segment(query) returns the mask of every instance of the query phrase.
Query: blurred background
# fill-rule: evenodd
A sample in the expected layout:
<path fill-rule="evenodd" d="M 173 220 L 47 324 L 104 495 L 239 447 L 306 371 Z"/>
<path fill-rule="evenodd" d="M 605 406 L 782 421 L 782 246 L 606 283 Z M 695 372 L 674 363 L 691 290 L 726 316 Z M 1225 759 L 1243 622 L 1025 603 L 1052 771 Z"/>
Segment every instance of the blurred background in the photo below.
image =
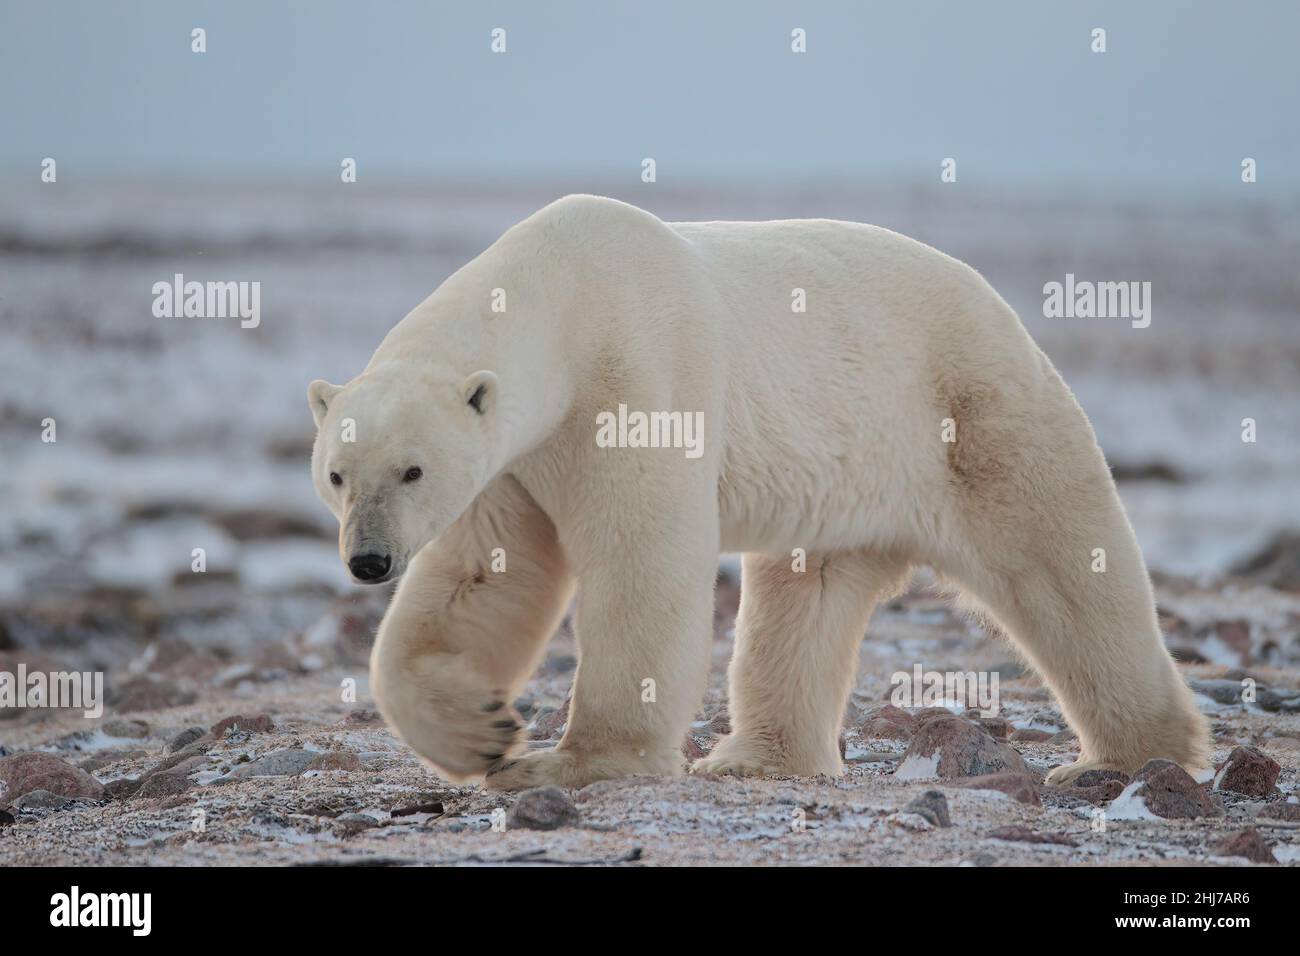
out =
<path fill-rule="evenodd" d="M 114 682 L 122 709 L 183 699 L 188 680 L 234 686 L 326 665 L 332 653 L 360 662 L 386 594 L 353 590 L 335 553 L 335 523 L 310 488 L 308 381 L 351 379 L 392 324 L 510 225 L 567 191 L 611 194 L 669 219 L 829 217 L 880 223 L 974 264 L 1004 296 L 1068 380 L 1094 423 L 1153 572 L 1163 588 L 1249 595 L 1233 613 L 1246 627 L 1185 650 L 1190 660 L 1297 660 L 1295 591 L 1300 591 L 1300 405 L 1300 87 L 1294 51 L 1300 8 L 1290 2 L 1074 3 L 635 3 L 47 2 L 6 0 L 0 21 L 0 655 L 69 654 L 132 678 Z M 261 325 L 245 330 L 235 319 L 155 318 L 152 285 L 179 272 L 189 280 L 260 282 Z M 1043 317 L 1043 286 L 1070 273 L 1083 280 L 1151 282 L 1152 323 Z M 207 573 L 192 573 L 193 548 L 206 549 Z M 1255 419 L 1257 441 L 1242 442 L 1242 419 Z M 206 30 L 206 53 L 192 52 L 193 29 Z M 956 182 L 940 181 L 944 159 L 956 160 Z M 56 420 L 57 442 L 41 441 L 44 419 Z M 343 160 L 356 160 L 356 182 L 341 181 Z M 806 53 L 791 51 L 794 29 L 806 31 Z M 1246 157 L 1257 163 L 1257 182 L 1241 181 Z M 1194 627 L 1217 635 L 1219 610 Z M 1093 52 L 1093 29 L 1105 29 L 1106 52 Z M 656 181 L 642 181 L 644 159 L 655 159 Z M 41 180 L 45 159 L 55 160 L 56 181 Z M 504 30 L 505 53 L 491 50 L 495 28 Z"/>

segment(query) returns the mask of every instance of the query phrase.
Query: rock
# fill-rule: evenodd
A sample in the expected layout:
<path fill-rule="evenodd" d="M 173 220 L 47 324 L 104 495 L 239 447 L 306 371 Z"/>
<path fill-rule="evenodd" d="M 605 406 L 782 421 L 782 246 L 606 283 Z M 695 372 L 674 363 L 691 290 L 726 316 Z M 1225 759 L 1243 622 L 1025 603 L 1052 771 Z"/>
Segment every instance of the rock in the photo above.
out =
<path fill-rule="evenodd" d="M 61 809 L 70 803 L 69 798 L 52 793 L 46 790 L 33 790 L 17 798 L 14 802 L 14 807 L 23 810 L 56 810 Z"/>
<path fill-rule="evenodd" d="M 1268 804 L 1259 811 L 1258 816 L 1265 819 L 1273 819 L 1291 822 L 1300 822 L 1300 803 L 1282 802 Z"/>
<path fill-rule="evenodd" d="M 1222 816 L 1225 811 L 1204 788 L 1177 764 L 1171 761 L 1157 758 L 1149 761 L 1136 773 L 1131 782 L 1110 806 L 1109 815 L 1115 819 L 1140 819 L 1150 815 L 1166 819 L 1183 819 L 1207 816 Z"/>
<path fill-rule="evenodd" d="M 117 712 L 123 713 L 164 710 L 173 707 L 187 705 L 197 700 L 197 694 L 178 688 L 173 681 L 166 681 L 145 675 L 137 677 L 131 678 L 119 685 L 110 696 L 110 702 Z"/>
<path fill-rule="evenodd" d="M 1023 742 L 1032 743 L 1045 742 L 1051 740 L 1054 735 L 1053 733 L 1037 729 L 1029 728 L 1014 729 L 1010 735 L 1009 739 L 1014 742 Z"/>
<path fill-rule="evenodd" d="M 335 823 L 342 825 L 347 831 L 354 832 L 379 826 L 377 820 L 368 815 L 360 813 L 346 813 L 335 818 Z"/>
<path fill-rule="evenodd" d="M 143 781 L 139 779 L 121 778 L 123 779 L 114 780 L 104 785 L 103 798 L 109 800 L 121 800 L 133 798 L 142 787 Z"/>
<path fill-rule="evenodd" d="M 719 736 L 724 736 L 731 733 L 731 727 L 729 713 L 725 708 L 716 712 L 710 719 L 706 728 L 709 732 Z"/>
<path fill-rule="evenodd" d="M 166 771 L 153 774 L 146 779 L 134 796 L 139 799 L 173 796 L 184 792 L 192 787 L 193 783 L 184 774 L 174 771 Z"/>
<path fill-rule="evenodd" d="M 873 709 L 866 714 L 859 728 L 859 736 L 863 739 L 888 739 L 907 740 L 912 737 L 918 725 L 917 718 L 905 711 L 891 704 L 887 704 Z"/>
<path fill-rule="evenodd" d="M 1211 855 L 1221 857 L 1243 857 L 1255 863 L 1278 863 L 1270 846 L 1257 829 L 1251 828 L 1234 834 L 1215 844 L 1210 851 Z"/>
<path fill-rule="evenodd" d="M 231 772 L 229 776 L 238 779 L 263 776 L 296 776 L 305 771 L 319 755 L 314 752 L 298 749 L 286 749 L 274 750 L 249 763 L 241 765 Z"/>
<path fill-rule="evenodd" d="M 963 718 L 948 714 L 922 721 L 894 775 L 903 779 L 915 779 L 971 777 L 1010 771 L 1025 773 L 1027 768 L 1018 752 L 1008 744 L 997 741 L 982 728 Z"/>
<path fill-rule="evenodd" d="M 1271 712 L 1293 713 L 1300 712 L 1300 691 L 1294 690 L 1282 690 L 1264 687 L 1266 688 L 1257 688 L 1257 698 L 1256 702 L 1261 709 Z"/>
<path fill-rule="evenodd" d="M 1078 846 L 1078 842 L 1066 834 L 1060 833 L 1047 833 L 1035 831 L 1025 826 L 1014 825 L 995 829 L 987 834 L 989 838 L 1013 842 L 1062 845 L 1072 847 Z"/>
<path fill-rule="evenodd" d="M 28 752 L 0 758 L 0 800 L 12 801 L 24 794 L 37 790 L 44 790 L 66 797 L 87 797 L 98 799 L 102 797 L 104 787 L 90 774 L 51 754 L 39 752 Z"/>
<path fill-rule="evenodd" d="M 0 808 L 0 827 L 7 826 L 14 824 L 16 819 L 12 813 L 5 809 Z"/>
<path fill-rule="evenodd" d="M 1206 680 L 1192 679 L 1187 682 L 1192 690 L 1209 698 L 1219 704 L 1229 706 L 1241 704 L 1244 687 L 1239 681 L 1220 679 Z"/>
<path fill-rule="evenodd" d="M 344 751 L 332 751 L 319 755 L 307 766 L 308 770 L 357 772 L 363 769 L 360 759 L 357 754 Z"/>
<path fill-rule="evenodd" d="M 946 797 L 940 790 L 928 790 L 914 798 L 903 808 L 903 812 L 917 814 L 928 820 L 933 826 L 946 828 L 952 826 Z"/>
<path fill-rule="evenodd" d="M 966 717 L 988 732 L 992 737 L 998 740 L 1007 740 L 1012 730 L 1010 723 L 1005 718 L 995 717 L 984 717 L 975 712 L 967 712 Z"/>
<path fill-rule="evenodd" d="M 507 816 L 507 827 L 537 830 L 551 830 L 566 826 L 576 825 L 580 819 L 577 807 L 564 790 L 554 785 L 521 791 Z"/>
<path fill-rule="evenodd" d="M 140 740 L 149 736 L 150 729 L 147 723 L 139 720 L 119 719 L 104 721 L 100 729 L 109 737 Z"/>
<path fill-rule="evenodd" d="M 1072 785 L 1063 787 L 1044 787 L 1043 792 L 1062 796 L 1068 798 L 1072 801 L 1084 801 L 1098 807 L 1117 798 L 1124 791 L 1125 784 L 1118 780 L 1109 780 L 1099 785 L 1086 787 L 1080 787 Z"/>
<path fill-rule="evenodd" d="M 559 736 L 567 723 L 568 717 L 568 701 L 566 700 L 563 706 L 559 709 L 547 706 L 539 708 L 536 715 L 528 727 L 529 738 L 533 740 L 549 740 Z"/>
<path fill-rule="evenodd" d="M 168 755 L 161 760 L 157 765 L 150 769 L 149 774 L 173 769 L 197 756 L 205 754 L 213 746 L 214 741 L 205 735 L 176 752 Z"/>
<path fill-rule="evenodd" d="M 1213 790 L 1227 790 L 1251 796 L 1267 797 L 1273 793 L 1281 770 L 1280 764 L 1254 747 L 1240 746 L 1235 748 L 1218 768 L 1213 783 Z"/>
<path fill-rule="evenodd" d="M 175 736 L 166 746 L 165 753 L 176 753 L 203 737 L 206 732 L 203 728 L 198 726 L 188 728 Z"/>
<path fill-rule="evenodd" d="M 210 731 L 211 735 L 215 738 L 220 739 L 231 729 L 247 733 L 267 733 L 274 732 L 275 728 L 273 720 L 269 714 L 259 714 L 254 716 L 234 715 L 223 719 L 213 726 Z"/>
<path fill-rule="evenodd" d="M 1300 591 L 1300 532 L 1284 531 L 1278 533 L 1257 552 L 1231 568 L 1233 574 L 1252 578 L 1281 590 Z"/>
<path fill-rule="evenodd" d="M 371 726 L 383 723 L 383 718 L 378 712 L 362 708 L 350 710 L 339 723 L 343 726 Z"/>
<path fill-rule="evenodd" d="M 103 751 L 93 754 L 75 764 L 81 769 L 93 774 L 100 769 L 118 762 L 133 760 L 149 756 L 147 751 L 139 749 L 121 750 Z"/>
<path fill-rule="evenodd" d="M 1003 793 L 1019 802 L 1035 806 L 1042 806 L 1037 782 L 1031 774 L 1017 772 L 1003 772 L 958 780 L 953 785 L 964 789 L 993 790 Z"/>
<path fill-rule="evenodd" d="M 419 803 L 394 808 L 390 810 L 390 816 L 395 818 L 417 814 L 443 815 L 445 811 L 445 804 L 440 800 L 427 800 Z"/>
<path fill-rule="evenodd" d="M 536 708 L 535 700 L 529 696 L 520 696 L 514 700 L 512 706 L 522 717 L 529 718 Z"/>
<path fill-rule="evenodd" d="M 685 738 L 681 749 L 684 757 L 687 761 L 694 761 L 706 756 L 707 752 L 691 734 L 687 734 Z"/>
<path fill-rule="evenodd" d="M 1120 790 L 1129 783 L 1131 778 L 1125 773 L 1119 770 L 1101 769 L 1094 769 L 1085 771 L 1074 778 L 1070 785 L 1077 788 L 1091 788 L 1101 786 L 1108 786 L 1117 782 Z"/>

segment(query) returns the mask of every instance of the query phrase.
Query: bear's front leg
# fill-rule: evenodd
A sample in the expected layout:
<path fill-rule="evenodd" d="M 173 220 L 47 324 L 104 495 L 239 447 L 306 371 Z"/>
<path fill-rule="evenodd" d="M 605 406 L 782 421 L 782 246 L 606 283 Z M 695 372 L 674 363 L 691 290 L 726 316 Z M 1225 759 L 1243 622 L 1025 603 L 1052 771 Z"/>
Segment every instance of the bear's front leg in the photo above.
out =
<path fill-rule="evenodd" d="M 382 714 L 396 733 L 443 776 L 455 782 L 480 777 L 520 748 L 523 723 L 510 704 L 535 667 L 546 642 L 559 623 L 571 592 L 571 578 L 551 520 L 512 477 L 497 479 L 444 535 L 421 550 L 411 563 L 382 622 L 371 658 L 371 691 Z"/>
<path fill-rule="evenodd" d="M 576 789 L 597 780 L 642 774 L 661 775 L 679 773 L 683 767 L 682 745 L 707 683 L 718 547 L 717 514 L 700 508 L 695 515 L 664 516 L 663 510 L 652 526 L 626 527 L 614 516 L 600 525 L 605 534 L 581 555 L 576 635 L 580 653 L 565 736 L 554 750 L 526 754 L 489 774 L 485 783 L 490 789 L 515 790 L 550 784 Z"/>

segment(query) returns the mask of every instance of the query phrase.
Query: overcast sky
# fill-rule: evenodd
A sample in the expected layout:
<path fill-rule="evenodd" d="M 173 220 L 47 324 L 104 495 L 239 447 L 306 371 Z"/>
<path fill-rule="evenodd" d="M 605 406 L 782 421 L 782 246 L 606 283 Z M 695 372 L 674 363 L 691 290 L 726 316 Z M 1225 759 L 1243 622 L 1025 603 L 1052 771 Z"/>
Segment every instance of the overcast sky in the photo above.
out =
<path fill-rule="evenodd" d="M 656 158 L 659 179 L 932 179 L 944 157 L 956 157 L 961 182 L 996 186 L 1084 184 L 1114 189 L 1237 189 L 1242 156 L 1259 161 L 1259 194 L 1290 199 L 1300 194 L 1300 3 L 1290 2 L 883 2 L 565 2 L 557 0 L 514 2 L 243 2 L 4 0 L 0 7 L 0 170 L 4 177 L 33 175 L 45 155 L 57 158 L 60 174 L 214 176 L 286 175 L 337 180 L 340 158 L 355 157 L 366 176 L 637 177 L 643 157 Z M 207 29 L 207 53 L 190 52 L 190 30 Z M 1092 28 L 1106 28 L 1107 53 L 1090 52 Z M 508 52 L 492 54 L 490 32 L 504 27 Z M 794 27 L 807 31 L 807 53 L 790 52 Z"/>

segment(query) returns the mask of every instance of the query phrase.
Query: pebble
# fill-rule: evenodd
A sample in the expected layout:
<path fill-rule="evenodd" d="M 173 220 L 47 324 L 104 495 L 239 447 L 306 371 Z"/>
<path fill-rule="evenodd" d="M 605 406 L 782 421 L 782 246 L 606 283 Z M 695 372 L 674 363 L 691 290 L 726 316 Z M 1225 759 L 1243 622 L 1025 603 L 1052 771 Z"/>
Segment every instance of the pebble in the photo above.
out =
<path fill-rule="evenodd" d="M 526 790 L 520 793 L 507 815 L 507 827 L 537 830 L 549 830 L 576 825 L 579 820 L 579 813 L 573 801 L 564 790 L 555 785 Z"/>
<path fill-rule="evenodd" d="M 928 790 L 914 798 L 903 808 L 903 812 L 917 814 L 928 820 L 934 827 L 952 827 L 946 796 L 940 791 L 936 790 Z"/>
<path fill-rule="evenodd" d="M 1008 738 L 1014 742 L 1036 743 L 1049 741 L 1055 736 L 1053 733 L 1037 729 L 1030 728 L 1014 729 Z"/>
<path fill-rule="evenodd" d="M 568 701 L 566 700 L 563 706 L 559 709 L 547 706 L 540 707 L 528 728 L 529 737 L 533 740 L 548 740 L 559 736 L 568 721 Z"/>
<path fill-rule="evenodd" d="M 1047 833 L 1036 831 L 1024 826 L 1014 825 L 995 829 L 987 834 L 989 838 L 1012 842 L 1018 842 L 1038 844 L 1052 844 L 1073 847 L 1078 846 L 1078 842 L 1066 834 L 1060 833 Z"/>
<path fill-rule="evenodd" d="M 121 778 L 110 782 L 104 785 L 103 798 L 110 800 L 120 800 L 132 798 L 138 793 L 143 783 L 142 779 Z"/>
<path fill-rule="evenodd" d="M 1005 772 L 955 780 L 953 785 L 964 789 L 991 790 L 1000 792 L 1021 803 L 1036 806 L 1042 805 L 1037 782 L 1033 776 L 1027 773 Z"/>
<path fill-rule="evenodd" d="M 149 724 L 141 720 L 115 719 L 104 722 L 101 726 L 103 733 L 110 737 L 138 740 L 148 737 L 150 732 Z"/>
<path fill-rule="evenodd" d="M 1280 802 L 1267 804 L 1257 815 L 1264 819 L 1272 819 L 1290 822 L 1300 822 L 1300 803 Z"/>
<path fill-rule="evenodd" d="M 189 727 L 173 737 L 166 746 L 165 753 L 176 753 L 203 737 L 206 732 L 203 727 Z"/>
<path fill-rule="evenodd" d="M 358 813 L 346 813 L 335 818 L 335 822 L 351 832 L 377 827 L 379 822 L 369 815 Z"/>
<path fill-rule="evenodd" d="M 345 751 L 331 751 L 316 756 L 307 767 L 308 770 L 357 772 L 363 770 L 361 761 L 357 754 Z"/>
<path fill-rule="evenodd" d="M 259 714 L 254 716 L 238 715 L 227 717 L 215 724 L 210 731 L 212 736 L 219 739 L 224 736 L 228 730 L 233 729 L 247 733 L 270 733 L 276 729 L 273 720 L 269 714 Z"/>
<path fill-rule="evenodd" d="M 887 704 L 873 709 L 867 713 L 858 729 L 860 737 L 865 740 L 872 739 L 885 739 L 908 740 L 913 736 L 918 725 L 918 719 L 907 712 L 891 704 Z"/>
<path fill-rule="evenodd" d="M 1243 857 L 1255 863 L 1278 863 L 1269 844 L 1257 829 L 1251 828 L 1234 834 L 1215 844 L 1210 850 L 1211 855 L 1222 857 Z"/>
<path fill-rule="evenodd" d="M 14 801 L 15 808 L 26 810 L 40 809 L 45 810 L 57 810 L 63 808 L 70 802 L 68 798 L 45 790 L 33 790 L 21 796 Z"/>
<path fill-rule="evenodd" d="M 229 776 L 235 778 L 243 778 L 263 776 L 296 776 L 305 771 L 320 755 L 314 752 L 298 749 L 286 749 L 271 751 L 254 761 L 239 766 Z"/>
<path fill-rule="evenodd" d="M 135 794 L 135 798 L 140 799 L 173 796 L 184 792 L 192 787 L 193 783 L 182 773 L 174 771 L 166 771 L 153 774 L 145 780 Z"/>

